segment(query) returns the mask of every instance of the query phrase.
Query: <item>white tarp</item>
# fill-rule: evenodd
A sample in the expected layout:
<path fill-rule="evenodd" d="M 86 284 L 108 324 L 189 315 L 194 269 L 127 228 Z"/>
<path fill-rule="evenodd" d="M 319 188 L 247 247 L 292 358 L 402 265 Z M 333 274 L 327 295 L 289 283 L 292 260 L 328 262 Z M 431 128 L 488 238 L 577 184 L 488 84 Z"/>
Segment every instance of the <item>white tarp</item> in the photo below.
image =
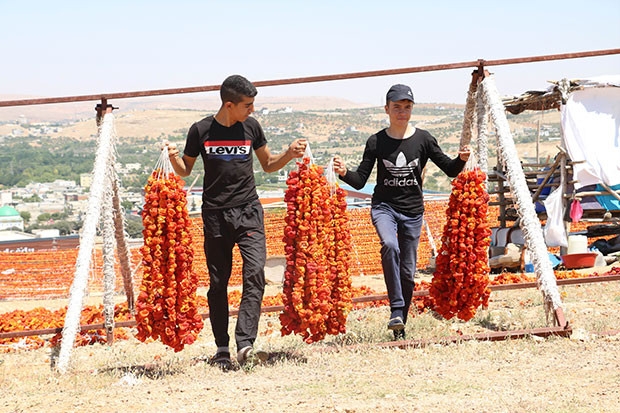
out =
<path fill-rule="evenodd" d="M 602 183 L 612 186 L 620 184 L 620 87 L 588 87 L 571 93 L 566 103 L 561 109 L 561 120 L 565 145 L 570 159 L 576 162 L 586 161 L 573 166 L 575 185 L 577 189 L 587 185 Z M 620 76 L 605 77 L 604 85 L 620 84 Z M 598 82 L 590 81 L 590 85 Z"/>

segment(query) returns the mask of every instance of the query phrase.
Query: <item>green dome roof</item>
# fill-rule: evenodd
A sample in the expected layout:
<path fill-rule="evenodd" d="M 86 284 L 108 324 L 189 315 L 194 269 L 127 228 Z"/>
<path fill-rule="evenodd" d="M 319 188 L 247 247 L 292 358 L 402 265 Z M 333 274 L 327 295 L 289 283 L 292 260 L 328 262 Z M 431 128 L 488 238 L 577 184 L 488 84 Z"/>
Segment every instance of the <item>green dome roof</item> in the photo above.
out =
<path fill-rule="evenodd" d="M 1 207 L 0 208 L 0 217 L 20 216 L 19 212 L 14 208 L 10 206 L 6 205 Z"/>

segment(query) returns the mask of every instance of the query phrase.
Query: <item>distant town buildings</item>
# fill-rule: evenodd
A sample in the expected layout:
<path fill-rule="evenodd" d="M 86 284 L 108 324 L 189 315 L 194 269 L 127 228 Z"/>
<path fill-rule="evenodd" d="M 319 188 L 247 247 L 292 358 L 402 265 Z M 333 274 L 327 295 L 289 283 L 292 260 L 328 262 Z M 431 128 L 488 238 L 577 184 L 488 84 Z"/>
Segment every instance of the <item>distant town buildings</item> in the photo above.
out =
<path fill-rule="evenodd" d="M 68 214 L 68 221 L 80 221 L 87 211 L 89 196 L 90 174 L 83 174 L 80 179 L 86 186 L 78 185 L 73 181 L 59 180 L 49 183 L 32 183 L 23 188 L 17 187 L 0 191 L 0 241 L 48 237 L 59 237 L 59 230 L 53 228 L 53 220 L 43 222 L 49 227 L 44 230 L 32 230 L 33 234 L 23 233 L 28 223 L 22 218 L 21 213 L 28 213 L 30 217 L 30 223 L 36 222 L 41 214 Z M 142 194 L 128 192 L 121 188 L 121 199 L 128 200 L 136 205 L 141 205 L 143 201 Z"/>

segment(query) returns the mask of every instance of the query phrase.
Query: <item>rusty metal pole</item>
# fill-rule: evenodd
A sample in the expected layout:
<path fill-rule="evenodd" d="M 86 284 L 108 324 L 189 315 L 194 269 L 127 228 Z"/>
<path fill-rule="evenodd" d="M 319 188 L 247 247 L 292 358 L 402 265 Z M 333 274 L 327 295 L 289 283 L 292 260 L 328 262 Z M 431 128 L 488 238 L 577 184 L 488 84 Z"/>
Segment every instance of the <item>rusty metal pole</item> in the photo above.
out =
<path fill-rule="evenodd" d="M 103 120 L 104 115 L 110 113 L 115 109 L 119 108 L 107 103 L 107 98 L 105 97 L 101 97 L 101 103 L 96 105 L 95 109 L 97 114 L 96 115 L 96 120 L 97 126 L 98 128 L 101 124 Z"/>
<path fill-rule="evenodd" d="M 325 75 L 269 80 L 251 82 L 257 87 L 261 87 L 330 81 L 405 74 L 459 69 L 483 66 L 496 66 L 583 58 L 614 55 L 620 54 L 620 48 L 570 53 L 513 58 L 488 60 L 482 59 L 470 61 L 393 69 Z M 88 101 L 100 99 L 104 96 L 110 99 L 119 99 L 152 96 L 206 92 L 219 90 L 220 85 L 199 86 L 128 92 L 121 92 L 92 95 L 85 95 L 45 98 L 27 99 L 0 101 L 0 107 Z"/>

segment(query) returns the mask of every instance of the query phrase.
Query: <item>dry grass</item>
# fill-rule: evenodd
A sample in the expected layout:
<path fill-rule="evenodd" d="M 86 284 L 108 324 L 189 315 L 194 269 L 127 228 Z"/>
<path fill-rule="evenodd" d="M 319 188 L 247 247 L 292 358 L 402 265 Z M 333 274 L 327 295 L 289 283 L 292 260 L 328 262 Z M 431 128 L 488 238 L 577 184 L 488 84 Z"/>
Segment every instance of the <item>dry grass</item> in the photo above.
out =
<path fill-rule="evenodd" d="M 604 334 L 620 327 L 620 282 L 561 287 L 567 317 L 573 329 L 571 338 L 536 338 L 491 342 L 462 342 L 455 344 L 439 344 L 442 337 L 493 330 L 527 329 L 546 326 L 540 293 L 534 289 L 493 292 L 489 306 L 469 322 L 445 321 L 427 312 L 411 318 L 407 328 L 408 338 L 435 340 L 439 343 L 417 348 L 383 348 L 377 345 L 392 338 L 385 325 L 389 310 L 385 307 L 356 310 L 349 317 L 347 333 L 310 346 L 295 336 L 280 337 L 277 313 L 262 316 L 258 345 L 274 355 L 268 364 L 225 373 L 203 361 L 215 351 L 209 327 L 203 330 L 197 343 L 176 354 L 157 342 L 145 344 L 132 339 L 117 342 L 112 346 L 99 345 L 76 348 L 72 356 L 71 370 L 61 377 L 50 369 L 50 348 L 0 354 L 0 412 L 67 412 L 91 410 L 150 412 L 287 412 L 292 411 L 327 412 L 617 412 L 620 405 L 620 334 Z"/>

